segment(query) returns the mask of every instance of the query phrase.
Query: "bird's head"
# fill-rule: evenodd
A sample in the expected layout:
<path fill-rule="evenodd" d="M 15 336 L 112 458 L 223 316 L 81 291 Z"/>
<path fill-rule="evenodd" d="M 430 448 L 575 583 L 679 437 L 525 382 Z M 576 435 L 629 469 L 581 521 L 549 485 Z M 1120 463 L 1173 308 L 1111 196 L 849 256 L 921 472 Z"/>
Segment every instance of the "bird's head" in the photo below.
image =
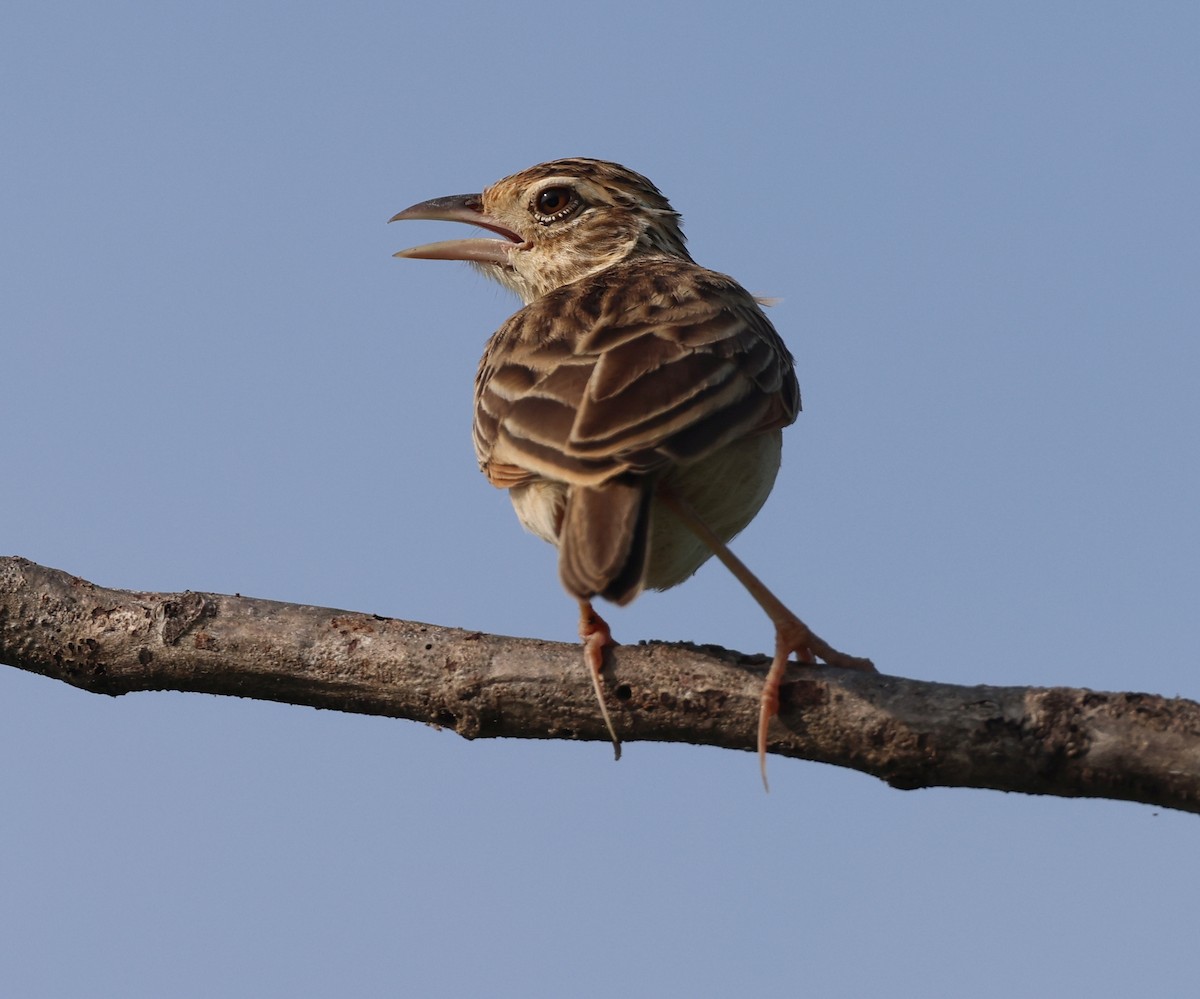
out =
<path fill-rule="evenodd" d="M 391 220 L 438 220 L 466 222 L 493 232 L 501 238 L 480 237 L 426 244 L 398 252 L 397 257 L 464 260 L 472 262 L 491 277 L 516 291 L 527 304 L 559 287 L 638 255 L 668 256 L 689 260 L 678 214 L 648 178 L 615 163 L 587 158 L 567 158 L 540 164 L 496 182 L 480 194 L 457 195 L 424 201 L 396 214 Z"/>

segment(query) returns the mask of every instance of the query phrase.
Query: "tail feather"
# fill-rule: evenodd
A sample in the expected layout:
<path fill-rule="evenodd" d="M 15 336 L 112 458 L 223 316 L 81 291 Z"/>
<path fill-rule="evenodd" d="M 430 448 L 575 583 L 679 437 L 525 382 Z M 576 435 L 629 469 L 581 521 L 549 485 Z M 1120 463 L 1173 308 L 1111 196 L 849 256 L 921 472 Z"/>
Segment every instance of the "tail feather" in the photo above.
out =
<path fill-rule="evenodd" d="M 580 599 L 588 600 L 597 595 L 620 604 L 631 602 L 641 589 L 646 568 L 652 491 L 645 481 L 615 480 L 598 487 L 575 486 L 570 489 L 559 535 L 559 568 L 561 580 L 568 591 Z"/>

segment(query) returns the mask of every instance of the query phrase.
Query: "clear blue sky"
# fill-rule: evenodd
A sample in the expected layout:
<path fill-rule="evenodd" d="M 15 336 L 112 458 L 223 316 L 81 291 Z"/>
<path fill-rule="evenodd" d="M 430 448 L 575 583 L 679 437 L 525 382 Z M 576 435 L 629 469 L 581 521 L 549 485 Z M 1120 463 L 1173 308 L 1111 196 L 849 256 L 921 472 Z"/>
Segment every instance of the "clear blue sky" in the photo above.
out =
<path fill-rule="evenodd" d="M 0 374 L 0 548 L 117 588 L 232 592 L 570 641 L 576 613 L 556 581 L 553 550 L 521 531 L 505 499 L 477 474 L 468 435 L 471 383 L 482 342 L 517 305 L 463 265 L 392 260 L 395 249 L 448 234 L 435 224 L 384 225 L 393 212 L 426 197 L 469 191 L 548 157 L 593 154 L 648 174 L 682 211 L 696 258 L 783 302 L 771 314 L 797 356 L 806 412 L 787 436 L 780 484 L 737 550 L 823 635 L 893 673 L 965 684 L 1063 684 L 1200 697 L 1195 628 L 1200 601 L 1200 469 L 1197 458 L 1200 9 L 1194 3 L 182 4 L 17 4 L 0 16 Z M 776 758 L 767 797 L 750 754 L 632 743 L 618 765 L 605 744 L 465 740 L 411 723 L 189 694 L 99 698 L 11 669 L 0 676 L 0 993 L 25 997 L 567 996 L 1194 995 L 1198 819 L 1142 806 L 949 790 L 900 793 L 856 773 Z M 611 615 L 618 639 L 691 639 L 762 652 L 772 641 L 767 621 L 717 565 L 682 587 Z"/>

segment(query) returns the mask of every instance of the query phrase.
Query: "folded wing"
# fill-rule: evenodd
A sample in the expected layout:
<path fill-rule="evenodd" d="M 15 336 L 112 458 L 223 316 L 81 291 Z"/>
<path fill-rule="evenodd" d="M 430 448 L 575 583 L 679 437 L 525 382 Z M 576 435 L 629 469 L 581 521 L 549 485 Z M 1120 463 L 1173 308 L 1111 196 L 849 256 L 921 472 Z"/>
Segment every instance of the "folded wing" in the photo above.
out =
<path fill-rule="evenodd" d="M 684 261 L 665 259 L 615 267 L 555 291 L 518 312 L 491 338 L 477 377 L 474 440 L 481 467 L 495 485 L 508 488 L 538 476 L 575 485 L 598 485 L 622 475 L 648 476 L 669 465 L 691 463 L 734 440 L 793 422 L 801 405 L 790 354 L 753 298 L 731 279 Z"/>

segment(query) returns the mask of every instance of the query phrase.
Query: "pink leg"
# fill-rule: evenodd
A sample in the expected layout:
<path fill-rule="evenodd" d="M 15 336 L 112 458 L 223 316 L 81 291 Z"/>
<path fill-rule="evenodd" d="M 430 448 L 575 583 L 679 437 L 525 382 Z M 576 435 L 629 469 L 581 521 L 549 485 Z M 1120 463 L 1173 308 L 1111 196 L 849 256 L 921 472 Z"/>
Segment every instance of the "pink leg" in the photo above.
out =
<path fill-rule="evenodd" d="M 875 666 L 867 659 L 847 655 L 833 648 L 817 636 L 772 593 L 701 519 L 692 508 L 677 495 L 660 489 L 659 497 L 742 583 L 771 619 L 776 629 L 775 654 L 766 678 L 761 696 L 757 745 L 764 788 L 769 790 L 766 771 L 766 759 L 769 723 L 778 714 L 780 689 L 790 655 L 795 652 L 802 663 L 815 664 L 817 655 L 828 664 L 840 667 L 875 672 Z"/>
<path fill-rule="evenodd" d="M 608 730 L 613 744 L 615 760 L 619 760 L 621 756 L 621 743 L 616 733 L 604 700 L 601 678 L 604 662 L 604 653 L 606 648 L 617 644 L 613 639 L 608 624 L 596 612 L 589 601 L 580 600 L 580 622 L 579 631 L 583 644 L 585 664 L 589 667 L 594 689 L 603 719 Z"/>

